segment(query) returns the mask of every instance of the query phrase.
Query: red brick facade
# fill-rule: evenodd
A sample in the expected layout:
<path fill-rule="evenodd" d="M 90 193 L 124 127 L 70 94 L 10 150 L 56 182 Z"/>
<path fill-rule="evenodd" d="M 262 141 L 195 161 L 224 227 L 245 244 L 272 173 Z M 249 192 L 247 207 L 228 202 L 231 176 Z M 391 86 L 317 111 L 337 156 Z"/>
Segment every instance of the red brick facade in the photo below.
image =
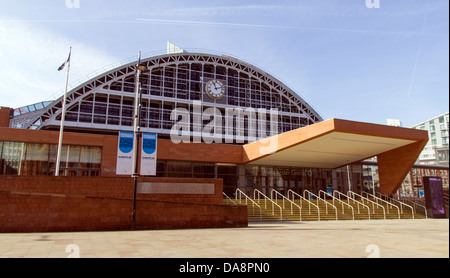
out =
<path fill-rule="evenodd" d="M 0 127 L 9 127 L 10 119 L 11 108 L 4 107 L 0 107 Z"/>
<path fill-rule="evenodd" d="M 38 232 L 71 231 L 124 230 L 130 229 L 133 191 L 133 180 L 128 177 L 42 177 L 0 176 L 0 232 Z M 245 206 L 230 206 L 222 205 L 222 181 L 217 179 L 146 178 L 141 181 L 168 182 L 172 183 L 201 182 L 215 183 L 215 194 L 190 194 L 156 195 L 138 194 L 136 205 L 136 229 L 198 228 L 239 227 L 247 226 L 247 210 Z"/>

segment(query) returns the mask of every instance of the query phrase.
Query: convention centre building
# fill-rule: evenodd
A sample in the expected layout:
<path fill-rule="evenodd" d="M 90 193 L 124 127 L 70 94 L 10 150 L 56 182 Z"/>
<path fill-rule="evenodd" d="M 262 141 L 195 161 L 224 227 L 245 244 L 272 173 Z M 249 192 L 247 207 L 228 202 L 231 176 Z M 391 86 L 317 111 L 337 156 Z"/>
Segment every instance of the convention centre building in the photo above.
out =
<path fill-rule="evenodd" d="M 316 110 L 296 93 L 272 75 L 249 63 L 228 55 L 186 51 L 169 43 L 167 52 L 159 55 L 140 57 L 110 69 L 74 86 L 56 100 L 42 102 L 18 108 L 0 107 L 0 232 L 74 231 L 213 227 L 242 227 L 248 224 L 250 207 L 241 205 L 226 205 L 224 200 L 245 196 L 250 199 L 257 196 L 305 196 L 335 192 L 346 194 L 380 193 L 389 196 L 397 192 L 428 141 L 428 132 L 421 130 L 340 119 L 323 119 Z M 62 140 L 60 130 L 62 121 L 64 129 Z M 366 170 L 377 166 L 376 172 Z M 128 154 L 136 149 L 136 156 Z M 261 206 L 259 220 L 263 214 Z"/>
<path fill-rule="evenodd" d="M 233 198 L 237 189 L 249 195 L 256 189 L 267 196 L 274 189 L 285 196 L 290 190 L 300 194 L 305 190 L 313 192 L 338 190 L 342 191 L 395 193 L 411 169 L 428 140 L 427 131 L 339 119 L 323 119 L 312 106 L 274 76 L 249 63 L 229 56 L 176 49 L 161 55 L 142 58 L 139 64 L 143 69 L 137 79 L 137 59 L 102 73 L 76 86 L 67 92 L 63 144 L 58 177 L 83 177 L 119 179 L 123 177 L 117 170 L 120 131 L 134 132 L 135 95 L 139 95 L 139 132 L 157 134 L 156 178 L 160 181 L 172 180 L 221 180 L 223 193 Z M 13 109 L 5 107 L 0 108 L 0 177 L 50 177 L 55 176 L 57 150 L 63 103 L 62 96 L 57 99 Z M 364 161 L 373 157 L 377 159 L 379 186 L 371 189 L 363 170 Z M 15 191 L 11 182 L 11 188 L 2 190 Z"/>

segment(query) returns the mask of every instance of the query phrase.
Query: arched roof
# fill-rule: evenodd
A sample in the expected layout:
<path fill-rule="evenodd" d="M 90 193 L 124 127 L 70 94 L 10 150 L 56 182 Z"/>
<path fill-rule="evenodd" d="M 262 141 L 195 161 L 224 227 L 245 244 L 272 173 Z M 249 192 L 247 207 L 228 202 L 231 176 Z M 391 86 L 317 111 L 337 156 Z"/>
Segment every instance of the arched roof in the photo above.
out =
<path fill-rule="evenodd" d="M 321 116 L 304 100 L 293 91 L 276 78 L 264 71 L 246 62 L 229 56 L 199 53 L 173 53 L 142 59 L 140 63 L 146 65 L 150 72 L 159 68 L 190 64 L 199 64 L 225 68 L 247 76 L 253 81 L 263 84 L 265 89 L 277 94 L 280 102 L 290 106 L 289 112 L 297 114 L 306 119 L 306 125 L 312 124 L 323 120 Z M 133 82 L 135 74 L 135 66 L 138 61 L 134 61 L 105 72 L 81 84 L 68 92 L 66 101 L 68 110 L 79 102 L 84 98 L 93 92 L 102 91 L 113 91 L 115 82 L 123 82 L 122 92 L 127 94 L 128 96 L 133 97 L 130 93 L 134 91 L 134 86 Z M 36 113 L 14 117 L 11 122 L 11 127 L 30 129 L 44 129 L 50 126 L 58 126 L 61 112 L 63 98 L 62 96 L 43 109 Z"/>

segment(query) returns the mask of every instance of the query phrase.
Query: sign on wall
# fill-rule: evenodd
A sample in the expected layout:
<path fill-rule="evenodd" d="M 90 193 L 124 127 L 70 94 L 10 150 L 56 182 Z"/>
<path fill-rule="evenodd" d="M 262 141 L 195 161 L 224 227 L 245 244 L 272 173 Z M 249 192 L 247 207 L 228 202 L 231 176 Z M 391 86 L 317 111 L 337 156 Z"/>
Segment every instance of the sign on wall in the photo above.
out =
<path fill-rule="evenodd" d="M 134 133 L 132 132 L 120 131 L 119 133 L 117 157 L 116 172 L 117 175 L 131 175 L 132 173 L 133 158 L 134 142 Z"/>
<path fill-rule="evenodd" d="M 140 170 L 140 175 L 151 175 L 156 176 L 157 154 L 157 133 L 142 133 L 142 147 L 141 151 Z"/>

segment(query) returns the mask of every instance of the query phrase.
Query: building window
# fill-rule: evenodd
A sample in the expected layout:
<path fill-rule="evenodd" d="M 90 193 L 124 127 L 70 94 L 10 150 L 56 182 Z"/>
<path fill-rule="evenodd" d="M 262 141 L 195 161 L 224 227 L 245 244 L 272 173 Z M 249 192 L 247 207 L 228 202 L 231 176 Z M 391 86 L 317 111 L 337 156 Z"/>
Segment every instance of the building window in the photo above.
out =
<path fill-rule="evenodd" d="M 225 193 L 229 196 L 234 196 L 234 194 L 238 185 L 239 176 L 238 173 L 238 166 L 235 164 L 231 164 L 219 163 L 216 165 L 217 169 L 217 178 L 219 178 L 223 179 L 223 189 Z"/>
<path fill-rule="evenodd" d="M 192 177 L 192 164 L 191 162 L 183 161 L 168 161 L 168 176 L 171 177 Z"/>
<path fill-rule="evenodd" d="M 0 156 L 1 160 L 0 164 L 1 168 L 0 170 L 0 174 L 7 175 L 20 175 L 21 173 L 23 159 L 24 151 L 24 143 L 16 142 L 2 142 L 2 153 Z"/>
<path fill-rule="evenodd" d="M 0 150 L 0 175 L 26 175 L 30 176 L 39 175 L 54 175 L 56 162 L 57 150 L 57 144 L 51 144 L 28 143 L 14 142 L 0 142 L 1 147 Z M 61 150 L 60 171 L 60 175 L 67 176 L 99 176 L 100 174 L 102 151 L 101 147 L 67 145 L 63 145 Z"/>
<path fill-rule="evenodd" d="M 215 172 L 215 165 L 214 163 L 198 162 L 193 162 L 193 177 L 196 178 L 214 178 Z"/>

